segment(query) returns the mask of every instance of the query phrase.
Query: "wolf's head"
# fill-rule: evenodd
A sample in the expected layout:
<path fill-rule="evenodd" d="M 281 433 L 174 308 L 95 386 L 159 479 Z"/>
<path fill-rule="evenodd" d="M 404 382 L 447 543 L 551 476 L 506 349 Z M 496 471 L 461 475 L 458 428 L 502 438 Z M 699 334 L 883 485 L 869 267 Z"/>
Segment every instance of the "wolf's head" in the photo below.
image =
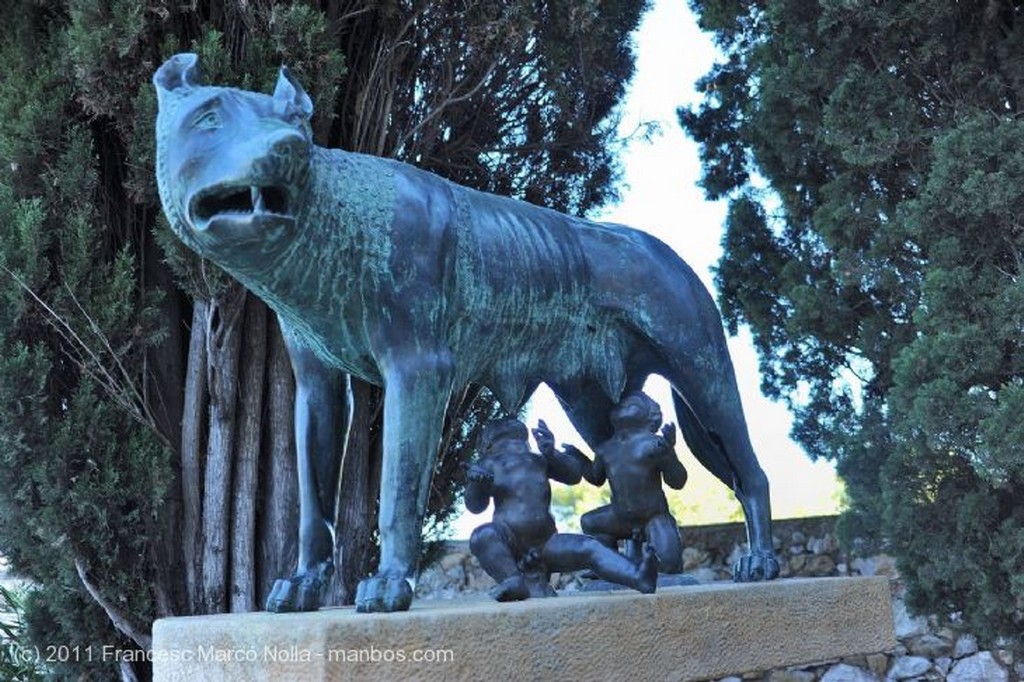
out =
<path fill-rule="evenodd" d="M 293 237 L 309 173 L 311 146 L 310 118 L 312 113 L 311 99 L 283 66 L 273 95 L 202 85 L 196 54 L 178 54 L 166 61 L 154 75 L 159 107 L 157 122 L 157 177 L 162 202 L 173 229 L 187 245 L 218 263 L 240 257 L 250 258 L 276 251 Z"/>

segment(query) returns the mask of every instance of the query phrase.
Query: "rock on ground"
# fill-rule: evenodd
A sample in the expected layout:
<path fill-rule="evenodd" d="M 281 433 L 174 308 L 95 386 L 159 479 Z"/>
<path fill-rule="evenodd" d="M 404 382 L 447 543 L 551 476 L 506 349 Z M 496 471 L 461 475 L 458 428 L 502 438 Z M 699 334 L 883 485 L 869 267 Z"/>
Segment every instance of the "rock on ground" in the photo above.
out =
<path fill-rule="evenodd" d="M 1007 682 L 1009 678 L 1009 673 L 995 658 L 991 652 L 986 651 L 972 655 L 957 662 L 947 677 L 947 682 Z"/>

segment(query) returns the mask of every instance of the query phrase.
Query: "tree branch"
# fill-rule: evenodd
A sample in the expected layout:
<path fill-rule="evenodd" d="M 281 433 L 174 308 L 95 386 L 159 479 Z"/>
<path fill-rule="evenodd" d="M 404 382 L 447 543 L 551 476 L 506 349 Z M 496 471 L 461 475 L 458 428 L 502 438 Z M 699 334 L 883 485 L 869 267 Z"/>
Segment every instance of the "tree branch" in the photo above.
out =
<path fill-rule="evenodd" d="M 118 405 L 136 421 L 151 430 L 158 440 L 167 447 L 172 446 L 159 428 L 157 421 L 113 347 L 93 319 L 85 310 L 67 285 L 68 293 L 103 347 L 97 352 L 79 335 L 69 322 L 48 304 L 17 274 L 5 266 L 0 266 L 19 286 L 22 290 L 47 313 L 46 321 L 68 345 L 68 355 L 79 369 L 96 381 L 111 398 Z M 104 352 L 113 359 L 115 367 L 114 374 L 106 367 L 101 356 Z"/>
<path fill-rule="evenodd" d="M 145 628 L 141 628 L 122 612 L 100 592 L 99 588 L 89 579 L 83 560 L 79 557 L 75 557 L 74 561 L 77 573 L 85 589 L 106 613 L 112 624 L 117 630 L 132 640 L 141 648 L 147 651 L 152 650 L 152 637 L 146 633 Z"/>
<path fill-rule="evenodd" d="M 483 87 L 497 67 L 497 60 L 493 60 L 476 84 L 463 93 L 456 95 L 453 89 L 444 101 L 431 109 L 411 130 L 407 132 L 397 144 L 395 149 L 401 149 L 415 138 L 418 133 L 429 123 L 439 116 L 449 107 L 469 99 Z"/>

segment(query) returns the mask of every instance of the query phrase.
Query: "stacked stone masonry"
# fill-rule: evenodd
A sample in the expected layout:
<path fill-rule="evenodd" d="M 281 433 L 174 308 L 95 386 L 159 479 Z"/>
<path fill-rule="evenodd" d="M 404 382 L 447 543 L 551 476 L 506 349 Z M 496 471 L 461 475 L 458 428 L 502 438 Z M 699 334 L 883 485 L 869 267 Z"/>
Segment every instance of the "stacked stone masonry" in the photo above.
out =
<path fill-rule="evenodd" d="M 1007 649 L 982 650 L 972 634 L 957 631 L 932 617 L 912 616 L 906 608 L 894 559 L 886 555 L 858 558 L 839 545 L 834 535 L 835 516 L 775 521 L 775 550 L 781 561 L 782 577 L 885 576 L 890 578 L 894 621 L 898 645 L 894 651 L 847 659 L 820 661 L 794 668 L 749 672 L 740 676 L 721 678 L 717 682 L 887 682 L 891 681 L 1024 682 L 1024 658 Z M 744 527 L 738 523 L 682 528 L 684 570 L 702 583 L 731 579 L 728 568 L 743 549 Z M 446 542 L 437 561 L 423 571 L 417 585 L 417 596 L 426 599 L 448 599 L 487 591 L 494 584 L 472 556 L 465 541 Z M 557 590 L 578 591 L 584 584 L 578 574 L 556 574 L 551 578 Z"/>

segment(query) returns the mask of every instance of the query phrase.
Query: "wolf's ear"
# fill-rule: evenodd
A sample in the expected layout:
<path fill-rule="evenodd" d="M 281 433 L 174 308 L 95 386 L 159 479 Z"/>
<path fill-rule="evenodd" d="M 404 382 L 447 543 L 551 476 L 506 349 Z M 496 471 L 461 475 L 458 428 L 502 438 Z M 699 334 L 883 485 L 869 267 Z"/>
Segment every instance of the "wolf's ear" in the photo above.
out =
<path fill-rule="evenodd" d="M 198 55 L 191 53 L 181 53 L 171 57 L 158 69 L 153 78 L 153 82 L 157 90 L 158 98 L 161 105 L 172 95 L 179 96 L 187 93 L 193 89 L 202 85 L 202 75 L 198 65 Z"/>
<path fill-rule="evenodd" d="M 287 67 L 282 65 L 273 96 L 275 103 L 285 109 L 290 105 L 295 107 L 308 121 L 311 117 L 313 112 L 312 101 L 301 85 L 291 74 Z"/>

